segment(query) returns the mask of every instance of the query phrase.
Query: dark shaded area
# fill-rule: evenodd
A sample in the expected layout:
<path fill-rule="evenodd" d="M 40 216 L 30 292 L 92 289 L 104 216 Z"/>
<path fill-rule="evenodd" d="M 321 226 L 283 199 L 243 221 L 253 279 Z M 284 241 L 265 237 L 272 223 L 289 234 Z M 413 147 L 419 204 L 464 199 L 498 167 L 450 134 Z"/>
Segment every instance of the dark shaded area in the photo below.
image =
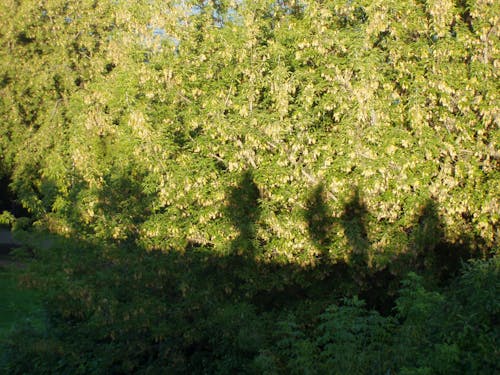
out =
<path fill-rule="evenodd" d="M 104 70 L 104 74 L 108 74 L 112 72 L 116 66 L 117 65 L 112 62 L 106 64 Z"/>
<path fill-rule="evenodd" d="M 390 314 L 395 306 L 396 292 L 399 287 L 399 278 L 387 267 L 380 269 L 372 269 L 368 262 L 368 254 L 372 250 L 366 227 L 369 213 L 361 198 L 361 194 L 358 187 L 355 186 L 353 195 L 345 204 L 339 223 L 343 227 L 350 249 L 349 266 L 351 273 L 352 280 L 360 286 L 359 294 L 362 299 L 366 301 L 368 308 L 378 310 L 382 315 L 386 316 Z"/>
<path fill-rule="evenodd" d="M 0 175 L 0 215 L 4 210 L 10 212 L 16 217 L 24 216 L 25 217 L 29 216 L 29 213 L 18 203 L 17 198 L 10 188 L 9 186 L 11 182 L 10 176 L 4 175 Z"/>
<path fill-rule="evenodd" d="M 414 253 L 416 254 L 414 268 L 418 271 L 427 273 L 429 277 L 434 277 L 439 283 L 445 283 L 452 278 L 456 277 L 463 263 L 475 255 L 473 245 L 466 232 L 462 236 L 457 242 L 453 243 L 447 241 L 444 232 L 444 226 L 439 216 L 437 203 L 430 198 L 422 207 L 418 216 L 415 221 L 416 223 L 410 235 Z"/>
<path fill-rule="evenodd" d="M 106 229 L 112 233 L 113 229 L 113 224 L 119 225 L 125 231 L 119 236 L 127 239 L 125 240 L 133 244 L 137 236 L 137 227 L 148 218 L 151 213 L 149 209 L 144 209 L 150 206 L 151 197 L 144 193 L 142 187 L 143 177 L 140 173 L 116 174 L 112 173 L 104 177 L 105 183 L 98 195 L 98 203 L 96 207 L 98 214 L 104 216 L 111 227 Z M 80 187 L 85 189 L 85 186 Z"/>
<path fill-rule="evenodd" d="M 416 220 L 416 225 L 412 232 L 413 246 L 417 252 L 421 252 L 425 250 L 434 251 L 438 243 L 444 239 L 444 234 L 441 221 L 438 215 L 438 208 L 436 202 L 430 199 L 421 207 L 419 215 Z"/>
<path fill-rule="evenodd" d="M 413 337 L 413 331 L 392 332 L 393 320 L 384 323 L 379 316 L 341 301 L 346 295 L 344 286 L 315 281 L 324 291 L 320 294 L 311 293 L 314 269 L 301 270 L 291 265 L 265 265 L 248 257 L 216 256 L 209 247 L 189 246 L 185 252 L 147 252 L 131 244 L 118 246 L 86 242 L 52 236 L 50 250 L 36 249 L 37 262 L 31 270 L 34 274 L 25 278 L 32 283 L 43 283 L 47 274 L 51 277 L 50 293 L 46 295 L 48 333 L 38 334 L 32 330 L 23 331 L 27 342 L 19 341 L 19 347 L 10 347 L 10 356 L 29 373 L 32 365 L 28 358 L 36 358 L 38 366 L 56 366 L 61 372 L 72 373 L 83 368 L 89 373 L 165 373 L 217 374 L 222 373 L 261 373 L 266 363 L 257 369 L 249 366 L 264 352 L 284 356 L 274 365 L 280 370 L 289 360 L 292 367 L 295 362 L 287 354 L 288 345 L 294 354 L 314 357 L 316 352 L 309 353 L 299 344 L 316 345 L 318 350 L 344 350 L 359 354 L 361 359 L 366 349 L 377 358 L 382 354 L 389 357 L 389 364 L 381 367 L 384 374 L 389 367 L 397 371 L 390 347 L 394 335 Z M 462 324 L 454 321 L 464 310 L 461 306 L 474 308 L 473 303 L 494 303 L 487 299 L 493 288 L 471 302 L 466 301 L 477 280 L 469 281 L 470 287 L 457 297 L 465 300 L 455 313 L 448 304 L 437 305 L 438 298 L 431 293 L 421 295 L 421 284 L 411 285 L 407 283 L 405 302 L 412 309 L 412 294 L 416 294 L 415 308 L 420 308 L 424 323 L 419 320 L 420 315 L 410 317 L 409 329 L 419 323 L 418 332 L 438 343 L 449 338 L 440 336 L 442 332 L 461 332 Z M 431 355 L 436 350 L 418 337 L 411 340 L 412 346 L 405 346 L 407 341 L 402 341 L 402 351 L 412 358 L 402 360 L 404 364 L 411 364 L 416 353 L 427 349 Z M 466 319 L 475 327 L 494 316 L 484 308 L 485 318 L 471 314 Z M 288 274 L 289 280 L 265 295 L 274 278 L 282 278 Z M 283 333 L 283 324 L 292 324 L 289 337 Z M 325 314 L 325 309 L 331 305 L 342 306 L 331 313 Z M 477 285 L 495 282 L 494 274 L 487 274 L 488 279 Z M 275 301 L 262 301 L 263 296 L 274 297 Z M 317 329 L 326 319 L 329 327 Z M 443 326 L 442 322 L 455 325 L 459 329 Z M 240 265 L 234 263 L 235 258 L 243 259 Z M 446 314 L 455 314 L 446 322 Z M 354 342 L 359 343 L 359 347 L 349 346 Z M 381 336 L 368 336 L 379 332 Z M 50 347 L 58 350 L 38 349 Z"/>
<path fill-rule="evenodd" d="M 2 89 L 8 86 L 12 81 L 12 80 L 11 76 L 7 73 L 3 73 L 3 74 L 0 80 L 0 89 Z"/>
<path fill-rule="evenodd" d="M 27 32 L 25 31 L 21 31 L 23 32 L 18 33 L 16 38 L 18 43 L 23 46 L 25 46 L 35 41 L 35 38 L 33 37 L 28 36 Z"/>
<path fill-rule="evenodd" d="M 368 212 L 361 199 L 359 189 L 355 188 L 353 196 L 345 203 L 343 211 L 339 218 L 335 219 L 328 206 L 323 184 L 319 184 L 312 192 L 306 204 L 305 219 L 308 225 L 309 235 L 321 253 L 320 268 L 325 278 L 321 280 L 315 280 L 317 290 L 326 287 L 327 290 L 337 290 L 342 283 L 356 285 L 356 288 L 348 287 L 344 290 L 351 290 L 351 294 L 359 294 L 362 299 L 366 301 L 368 307 L 377 310 L 385 315 L 390 314 L 394 306 L 395 292 L 399 286 L 397 279 L 388 268 L 377 270 L 370 269 L 367 258 L 371 245 L 367 234 L 366 223 Z M 341 226 L 347 238 L 350 249 L 350 257 L 348 262 L 338 262 L 333 265 L 327 256 L 332 243 L 331 234 L 332 230 L 336 225 Z M 318 298 L 322 293 L 314 293 Z"/>
<path fill-rule="evenodd" d="M 370 246 L 366 228 L 366 216 L 368 212 L 360 197 L 359 189 L 355 187 L 353 197 L 346 202 L 341 216 L 338 220 L 334 218 L 329 207 L 327 202 L 323 184 L 319 184 L 314 189 L 307 201 L 304 217 L 307 223 L 309 235 L 318 248 L 324 249 L 331 245 L 331 232 L 335 224 L 342 226 L 346 235 L 354 257 L 357 262 L 361 264 L 365 254 L 368 250 Z"/>
<path fill-rule="evenodd" d="M 335 222 L 327 204 L 323 185 L 319 184 L 313 191 L 307 202 L 305 214 L 304 216 L 308 226 L 308 231 L 311 238 L 317 247 L 325 251 L 331 243 L 330 233 Z"/>
<path fill-rule="evenodd" d="M 10 231 L 10 229 L 0 227 L 0 263 L 3 261 L 9 261 L 11 252 L 21 244 L 14 240 Z"/>
<path fill-rule="evenodd" d="M 17 198 L 10 188 L 11 178 L 7 175 L 2 175 L 0 172 L 0 216 L 5 210 L 15 217 L 28 217 L 29 213 L 18 203 Z M 10 227 L 13 223 L 7 224 L 0 224 L 0 263 L 4 263 L 8 264 L 12 261 L 11 257 L 12 251 L 20 247 L 20 243 L 13 238 Z"/>
<path fill-rule="evenodd" d="M 359 189 L 356 187 L 352 198 L 345 204 L 343 212 L 340 218 L 340 223 L 344 229 L 345 234 L 352 251 L 350 262 L 354 264 L 352 265 L 363 266 L 367 264 L 367 254 L 369 251 L 371 245 L 368 238 L 366 227 L 366 217 L 368 213 L 367 209 L 363 202 L 361 201 Z"/>
<path fill-rule="evenodd" d="M 229 254 L 223 256 L 214 252 L 210 245 L 188 243 L 184 252 L 147 252 L 132 241 L 108 243 L 92 242 L 53 236 L 49 239 L 50 246 L 41 249 L 39 238 L 30 240 L 37 260 L 29 271 L 26 280 L 43 286 L 50 274 L 50 292 L 47 296 L 48 322 L 54 339 L 66 350 L 64 366 L 69 369 L 78 368 L 83 354 L 100 369 L 106 368 L 109 373 L 132 373 L 152 365 L 152 372 L 167 367 L 175 373 L 221 373 L 222 363 L 226 373 L 242 373 L 242 364 L 259 355 L 273 337 L 273 319 L 282 319 L 292 312 L 304 331 L 318 323 L 317 317 L 329 306 L 340 303 L 346 297 L 360 296 L 367 304 L 367 310 L 375 309 L 383 316 L 392 315 L 401 281 L 406 275 L 397 269 L 420 271 L 431 282 L 433 273 L 445 280 L 458 271 L 461 261 L 470 256 L 465 246 L 459 251 L 456 246 L 446 242 L 436 202 L 430 200 L 424 204 L 410 231 L 413 247 L 411 254 L 401 254 L 385 269 L 372 269 L 367 261 L 371 247 L 367 229 L 368 211 L 362 200 L 362 193 L 355 188 L 352 198 L 347 201 L 339 218 L 335 219 L 329 209 L 324 186 L 320 185 L 313 189 L 304 213 L 312 240 L 321 251 L 322 256 L 314 267 L 302 267 L 295 263 L 286 264 L 268 263 L 257 260 L 262 248 L 256 235 L 261 215 L 261 194 L 251 171 L 245 171 L 236 186 L 228 191 L 226 215 L 238 232 L 238 237 L 228 245 Z M 100 197 L 99 211 L 108 217 L 125 210 L 131 214 L 131 226 L 143 220 L 147 214 L 137 211 L 144 196 L 134 196 L 134 192 L 140 191 L 140 178 L 108 176 Z M 336 224 L 343 227 L 352 256 L 348 261 L 334 263 L 327 255 L 332 242 L 332 230 Z"/>
<path fill-rule="evenodd" d="M 303 275 L 299 278 L 303 281 L 307 279 L 308 288 L 294 288 L 294 290 L 300 289 L 303 296 L 309 298 L 313 295 L 320 299 L 323 295 L 317 291 L 324 287 L 328 290 L 338 290 L 340 285 L 344 284 L 343 290 L 358 294 L 366 302 L 368 307 L 386 315 L 392 312 L 401 280 L 407 272 L 416 271 L 425 274 L 427 279 L 444 285 L 457 275 L 464 262 L 474 257 L 473 241 L 465 235 L 455 244 L 446 240 L 441 220 L 439 216 L 437 203 L 430 198 L 424 203 L 409 234 L 409 241 L 412 248 L 408 253 L 399 254 L 384 269 L 372 269 L 368 263 L 368 255 L 372 250 L 366 227 L 369 213 L 362 200 L 360 190 L 355 186 L 353 196 L 345 204 L 340 219 L 335 219 L 328 206 L 324 186 L 320 183 L 312 192 L 307 202 L 304 217 L 308 225 L 308 229 L 311 239 L 321 252 L 321 260 L 315 269 L 310 272 L 314 275 L 322 275 L 320 280 Z M 329 248 L 332 242 L 331 231 L 336 225 L 340 225 L 343 229 L 350 248 L 349 262 L 332 264 L 328 257 Z M 352 284 L 358 286 L 352 289 Z M 351 287 L 345 287 L 348 283 Z M 316 288 L 316 292 L 311 293 Z"/>
<path fill-rule="evenodd" d="M 237 229 L 239 233 L 238 237 L 231 243 L 231 254 L 250 256 L 254 255 L 257 249 L 256 238 L 256 231 L 255 227 L 261 213 L 260 204 L 260 193 L 258 188 L 254 181 L 252 171 L 245 171 L 242 176 L 239 184 L 229 192 L 228 201 L 227 213 L 232 223 Z"/>

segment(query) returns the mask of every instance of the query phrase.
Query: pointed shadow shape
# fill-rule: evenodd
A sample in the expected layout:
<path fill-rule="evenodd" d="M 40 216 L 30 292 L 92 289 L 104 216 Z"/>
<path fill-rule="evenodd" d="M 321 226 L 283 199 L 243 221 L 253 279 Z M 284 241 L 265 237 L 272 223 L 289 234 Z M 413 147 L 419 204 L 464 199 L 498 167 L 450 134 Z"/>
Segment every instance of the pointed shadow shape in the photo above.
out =
<path fill-rule="evenodd" d="M 437 203 L 430 199 L 428 199 L 422 207 L 420 211 L 416 222 L 417 224 L 415 229 L 412 234 L 413 240 L 413 245 L 417 252 L 418 253 L 422 253 L 425 251 L 433 251 L 439 243 L 443 240 L 444 236 L 441 221 L 439 217 Z"/>
<path fill-rule="evenodd" d="M 321 182 L 315 188 L 306 203 L 306 209 L 304 213 L 304 217 L 307 223 L 309 235 L 312 240 L 317 247 L 323 251 L 323 257 L 331 244 L 332 240 L 330 236 L 333 224 L 334 224 L 334 219 L 326 202 L 324 186 Z"/>
<path fill-rule="evenodd" d="M 229 192 L 227 213 L 232 223 L 237 229 L 239 233 L 238 237 L 232 242 L 231 247 L 232 253 L 241 255 L 244 254 L 253 255 L 256 249 L 255 244 L 256 230 L 255 225 L 261 214 L 260 201 L 260 193 L 258 188 L 254 181 L 252 171 L 245 171 L 242 176 L 240 183 Z"/>
<path fill-rule="evenodd" d="M 454 242 L 447 241 L 444 229 L 444 225 L 439 215 L 438 204 L 433 200 L 429 198 L 422 207 L 417 218 L 416 225 L 411 234 L 411 241 L 415 254 L 417 263 L 415 268 L 422 270 L 436 276 L 440 282 L 444 282 L 457 275 L 461 267 L 462 263 L 473 256 L 473 250 L 470 238 L 464 233 L 458 241 Z"/>
<path fill-rule="evenodd" d="M 351 261 L 354 265 L 367 265 L 367 255 L 370 244 L 366 228 L 366 215 L 368 214 L 368 210 L 360 198 L 359 190 L 356 186 L 354 193 L 354 196 L 345 204 L 343 213 L 340 218 L 340 223 L 343 228 L 349 244 L 352 250 Z"/>

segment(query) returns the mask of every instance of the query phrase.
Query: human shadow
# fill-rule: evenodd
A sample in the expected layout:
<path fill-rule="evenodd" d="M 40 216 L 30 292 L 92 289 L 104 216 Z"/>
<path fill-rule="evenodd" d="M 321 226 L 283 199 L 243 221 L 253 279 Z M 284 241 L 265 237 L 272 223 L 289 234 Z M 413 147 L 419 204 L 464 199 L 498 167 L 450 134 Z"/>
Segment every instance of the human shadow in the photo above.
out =
<path fill-rule="evenodd" d="M 366 265 L 367 261 L 367 253 L 371 245 L 367 235 L 366 223 L 368 211 L 361 199 L 359 190 L 356 186 L 353 196 L 349 200 L 345 202 L 341 215 L 336 219 L 328 205 L 324 184 L 320 183 L 315 187 L 307 201 L 304 213 L 304 218 L 307 224 L 308 232 L 312 241 L 322 254 L 322 258 L 326 260 L 329 249 L 332 243 L 332 231 L 335 226 L 340 226 L 343 230 L 350 248 L 349 251 L 349 263 L 360 265 Z"/>
<path fill-rule="evenodd" d="M 134 242 L 93 243 L 90 239 L 55 237 L 50 248 L 38 248 L 35 252 L 37 263 L 28 269 L 35 284 L 46 285 L 46 278 L 52 278 L 47 301 L 49 324 L 57 328 L 64 327 L 64 335 L 58 338 L 62 344 L 71 343 L 74 337 L 84 337 L 89 358 L 107 350 L 118 373 L 134 372 L 121 362 L 125 358 L 139 368 L 154 363 L 178 373 L 200 373 L 204 363 L 216 363 L 225 349 L 242 359 L 257 357 L 269 337 L 264 336 L 270 331 L 258 325 L 269 317 L 280 317 L 289 312 L 316 318 L 328 305 L 339 303 L 343 297 L 359 296 L 367 302 L 367 307 L 390 315 L 401 279 L 406 276 L 400 270 L 437 273 L 439 280 L 445 280 L 458 270 L 460 263 L 470 255 L 466 248 L 447 241 L 437 202 L 430 199 L 424 203 L 408 233 L 410 255 L 396 255 L 390 265 L 382 269 L 372 269 L 367 259 L 372 248 L 368 228 L 370 214 L 357 188 L 336 217 L 329 207 L 325 187 L 320 185 L 313 189 L 304 214 L 311 241 L 319 247 L 323 255 L 317 264 L 307 267 L 294 263 L 265 262 L 259 257 L 261 248 L 257 229 L 262 212 L 260 192 L 251 171 L 245 171 L 236 186 L 227 191 L 227 208 L 225 213 L 238 232 L 236 238 L 228 244 L 229 253 L 214 252 L 213 245 L 189 243 L 183 251 L 148 251 Z M 130 195 L 130 182 L 125 178 L 103 189 L 102 203 L 109 214 L 123 209 L 122 205 L 136 202 L 125 199 Z M 333 260 L 326 256 L 334 243 L 333 232 L 336 226 L 342 227 L 351 255 L 345 260 Z M 242 372 L 236 360 L 230 367 L 232 373 Z M 40 247 L 41 239 L 33 238 L 32 247 Z M 143 220 L 138 213 L 133 220 Z M 124 189 L 114 193 L 112 187 Z"/>
<path fill-rule="evenodd" d="M 424 273 L 429 277 L 433 277 L 438 283 L 444 283 L 453 277 L 457 275 L 463 263 L 475 255 L 473 242 L 480 239 L 473 239 L 466 233 L 462 233 L 459 239 L 452 242 L 447 239 L 445 233 L 445 226 L 439 214 L 439 207 L 436 201 L 430 198 L 425 201 L 420 209 L 418 214 L 414 221 L 414 226 L 410 229 L 409 238 L 412 259 L 408 262 L 406 266 L 414 270 Z"/>
<path fill-rule="evenodd" d="M 418 253 L 421 253 L 425 251 L 434 251 L 436 247 L 444 238 L 443 226 L 439 217 L 437 203 L 431 199 L 428 199 L 422 206 L 415 221 L 415 225 L 411 233 L 413 249 Z"/>
<path fill-rule="evenodd" d="M 353 265 L 366 267 L 367 263 L 367 255 L 371 246 L 366 228 L 368 211 L 360 196 L 359 188 L 355 186 L 353 197 L 345 203 L 343 211 L 340 217 L 340 223 L 344 230 L 345 235 L 351 249 L 350 261 Z"/>
<path fill-rule="evenodd" d="M 383 313 L 390 313 L 399 287 L 399 282 L 410 271 L 422 273 L 427 279 L 444 285 L 458 274 L 463 262 L 475 256 L 473 244 L 479 239 L 471 239 L 465 232 L 456 242 L 447 240 L 444 229 L 444 225 L 439 215 L 438 203 L 430 198 L 424 202 L 407 233 L 407 251 L 394 256 L 389 264 L 383 267 L 373 268 L 369 262 L 369 254 L 373 251 L 367 228 L 369 217 L 369 211 L 363 202 L 360 190 L 356 187 L 351 198 L 346 201 L 340 215 L 337 219 L 329 208 L 324 185 L 320 184 L 315 187 L 307 201 L 304 217 L 311 240 L 320 251 L 321 257 L 315 271 L 322 269 L 322 273 L 332 279 L 331 273 L 340 267 L 342 262 L 333 265 L 329 259 L 328 254 L 332 245 L 332 230 L 336 227 L 342 228 L 349 247 L 347 260 L 343 265 L 343 276 L 359 286 L 358 293 L 369 305 Z"/>
<path fill-rule="evenodd" d="M 371 243 L 368 236 L 367 225 L 369 212 L 361 197 L 359 189 L 355 187 L 352 195 L 344 204 L 342 210 L 336 218 L 328 204 L 325 186 L 321 183 L 315 187 L 307 201 L 304 217 L 307 224 L 310 237 L 313 242 L 320 252 L 320 261 L 315 268 L 321 271 L 335 288 L 342 284 L 356 285 L 356 289 L 353 293 L 358 294 L 365 300 L 370 308 L 374 308 L 383 313 L 390 313 L 393 306 L 394 296 L 391 296 L 390 289 L 397 289 L 394 276 L 387 267 L 380 269 L 372 269 L 368 261 L 368 255 L 371 250 Z M 340 249 L 332 249 L 333 243 L 333 229 L 341 229 L 347 241 L 347 258 L 343 260 L 337 260 L 333 261 L 330 257 L 330 251 L 336 252 Z"/>
<path fill-rule="evenodd" d="M 231 189 L 228 195 L 227 215 L 238 232 L 238 237 L 231 242 L 231 254 L 242 256 L 254 256 L 258 246 L 256 242 L 256 224 L 261 214 L 260 201 L 260 192 L 253 178 L 253 174 L 251 170 L 247 170 L 243 174 L 237 186 Z"/>
<path fill-rule="evenodd" d="M 320 249 L 323 257 L 331 244 L 332 241 L 331 236 L 332 227 L 334 223 L 334 219 L 327 204 L 324 186 L 321 182 L 314 189 L 307 201 L 304 216 L 305 222 L 306 220 L 309 235 L 314 244 Z"/>

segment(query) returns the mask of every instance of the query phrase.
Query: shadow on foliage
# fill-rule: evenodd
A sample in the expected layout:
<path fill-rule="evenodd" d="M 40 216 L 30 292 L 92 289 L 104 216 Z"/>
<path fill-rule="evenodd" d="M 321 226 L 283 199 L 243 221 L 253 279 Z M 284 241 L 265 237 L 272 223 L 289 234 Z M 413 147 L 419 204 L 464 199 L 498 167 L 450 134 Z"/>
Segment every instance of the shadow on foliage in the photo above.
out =
<path fill-rule="evenodd" d="M 368 211 L 363 202 L 361 201 L 359 189 L 356 186 L 353 197 L 344 205 L 343 213 L 340 218 L 340 222 L 343 228 L 349 244 L 351 248 L 351 254 L 350 261 L 353 265 L 362 266 L 367 266 L 367 255 L 371 245 L 369 241 L 366 227 L 366 223 Z"/>
<path fill-rule="evenodd" d="M 304 217 L 307 223 L 309 236 L 317 247 L 322 251 L 322 257 L 324 253 L 331 244 L 331 231 L 334 223 L 334 219 L 326 202 L 325 192 L 323 184 L 319 184 L 313 191 L 307 202 Z"/>
<path fill-rule="evenodd" d="M 355 188 L 353 197 L 345 203 L 341 216 L 337 220 L 333 215 L 327 203 L 325 190 L 323 184 L 318 184 L 307 201 L 304 217 L 307 223 L 309 235 L 313 242 L 322 252 L 322 257 L 325 262 L 327 258 L 327 253 L 332 243 L 332 230 L 335 225 L 340 225 L 343 229 L 350 247 L 350 263 L 362 266 L 367 264 L 367 253 L 370 247 L 366 227 L 366 217 L 368 212 L 360 197 L 359 189 Z"/>
<path fill-rule="evenodd" d="M 261 212 L 259 190 L 250 171 L 245 171 L 238 184 L 227 193 L 228 205 L 226 214 L 238 231 L 238 237 L 229 245 L 230 255 L 217 255 L 210 246 L 189 243 L 184 252 L 148 252 L 133 243 L 102 243 L 54 236 L 50 250 L 36 249 L 37 260 L 24 276 L 27 283 L 47 289 L 48 326 L 53 328 L 53 339 L 64 354 L 67 372 L 79 367 L 84 354 L 86 362 L 112 373 L 130 373 L 152 366 L 150 372 L 168 369 L 174 373 L 219 373 L 222 365 L 230 373 L 241 372 L 240 365 L 257 356 L 266 345 L 269 316 L 281 319 L 288 310 L 308 321 L 314 320 L 327 306 L 339 303 L 342 297 L 358 295 L 366 301 L 369 309 L 377 309 L 383 314 L 391 313 L 400 279 L 406 276 L 400 270 L 436 273 L 441 281 L 457 272 L 461 261 L 471 256 L 466 245 L 456 246 L 446 241 L 436 202 L 430 200 L 426 202 L 409 233 L 413 247 L 407 255 L 399 255 L 385 269 L 372 269 L 367 261 L 371 247 L 367 229 L 368 211 L 357 188 L 337 220 L 329 209 L 324 187 L 320 184 L 312 191 L 304 213 L 311 239 L 321 251 L 321 257 L 314 267 L 305 268 L 293 263 L 262 262 L 256 259 L 261 247 L 256 234 Z M 117 179 L 101 192 L 102 209 L 110 215 L 137 203 L 130 196 L 133 182 L 127 179 Z M 332 230 L 336 224 L 343 228 L 352 254 L 350 260 L 333 262 L 327 255 L 332 245 Z M 45 345 L 41 337 L 31 344 L 34 350 Z M 231 362 L 225 362 L 224 356 L 232 352 Z M 32 242 L 34 249 L 40 241 L 35 238 Z"/>
<path fill-rule="evenodd" d="M 429 198 L 423 205 L 408 233 L 409 247 L 408 252 L 396 255 L 388 265 L 381 269 L 373 269 L 368 262 L 370 252 L 374 252 L 368 235 L 367 224 L 369 212 L 362 200 L 360 190 L 355 187 L 353 197 L 345 203 L 342 213 L 338 219 L 334 217 L 328 205 L 324 185 L 319 183 L 313 190 L 307 202 L 304 217 L 307 223 L 310 238 L 320 251 L 320 261 L 314 271 L 324 275 L 324 280 L 332 280 L 333 285 L 342 283 L 333 275 L 340 273 L 344 281 L 357 286 L 357 293 L 366 301 L 368 306 L 384 314 L 391 313 L 400 281 L 410 270 L 426 274 L 428 279 L 440 283 L 446 283 L 458 274 L 463 262 L 473 257 L 473 241 L 464 234 L 457 242 L 447 241 L 444 232 L 444 226 L 439 216 L 437 202 Z M 348 261 L 332 264 L 328 256 L 332 243 L 332 231 L 336 226 L 342 227 L 350 249 Z"/>
<path fill-rule="evenodd" d="M 474 247 L 471 238 L 464 232 L 457 242 L 451 242 L 446 239 L 444 231 L 444 225 L 439 215 L 438 203 L 429 198 L 421 208 L 410 234 L 410 242 L 413 248 L 413 257 L 414 263 L 410 265 L 415 270 L 427 273 L 429 277 L 431 274 L 438 281 L 443 283 L 456 276 L 463 262 L 474 257 Z"/>
<path fill-rule="evenodd" d="M 256 249 L 256 224 L 260 216 L 261 212 L 259 200 L 260 200 L 260 193 L 258 188 L 254 181 L 252 171 L 245 171 L 242 176 L 238 185 L 229 191 L 227 213 L 229 218 L 240 234 L 231 244 L 231 254 L 235 255 L 254 256 Z"/>
<path fill-rule="evenodd" d="M 394 275 L 386 268 L 379 270 L 372 270 L 368 263 L 368 257 L 371 247 L 366 228 L 368 211 L 361 198 L 359 188 L 355 187 L 353 196 L 345 203 L 340 217 L 336 218 L 332 214 L 327 202 L 324 184 L 319 184 L 313 191 L 307 202 L 304 216 L 307 223 L 310 237 L 321 253 L 320 264 L 316 267 L 322 269 L 322 273 L 335 289 L 344 283 L 354 286 L 353 294 L 358 294 L 367 302 L 368 306 L 386 314 L 390 313 L 393 307 L 394 295 L 391 295 L 390 290 L 397 290 L 398 286 Z M 347 261 L 337 261 L 333 264 L 328 255 L 332 247 L 332 230 L 336 227 L 342 228 L 347 240 L 349 248 L 348 252 L 349 256 Z"/>

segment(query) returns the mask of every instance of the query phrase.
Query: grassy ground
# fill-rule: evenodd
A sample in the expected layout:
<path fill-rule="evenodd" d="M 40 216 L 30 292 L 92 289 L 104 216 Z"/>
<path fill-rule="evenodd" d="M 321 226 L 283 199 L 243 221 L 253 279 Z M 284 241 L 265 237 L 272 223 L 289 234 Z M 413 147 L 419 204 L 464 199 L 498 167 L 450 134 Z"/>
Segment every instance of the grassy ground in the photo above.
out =
<path fill-rule="evenodd" d="M 37 294 L 32 291 L 20 288 L 15 277 L 16 272 L 16 268 L 11 264 L 6 256 L 0 256 L 0 346 L 16 323 L 29 321 L 35 326 L 40 328 L 43 324 L 42 311 Z"/>

